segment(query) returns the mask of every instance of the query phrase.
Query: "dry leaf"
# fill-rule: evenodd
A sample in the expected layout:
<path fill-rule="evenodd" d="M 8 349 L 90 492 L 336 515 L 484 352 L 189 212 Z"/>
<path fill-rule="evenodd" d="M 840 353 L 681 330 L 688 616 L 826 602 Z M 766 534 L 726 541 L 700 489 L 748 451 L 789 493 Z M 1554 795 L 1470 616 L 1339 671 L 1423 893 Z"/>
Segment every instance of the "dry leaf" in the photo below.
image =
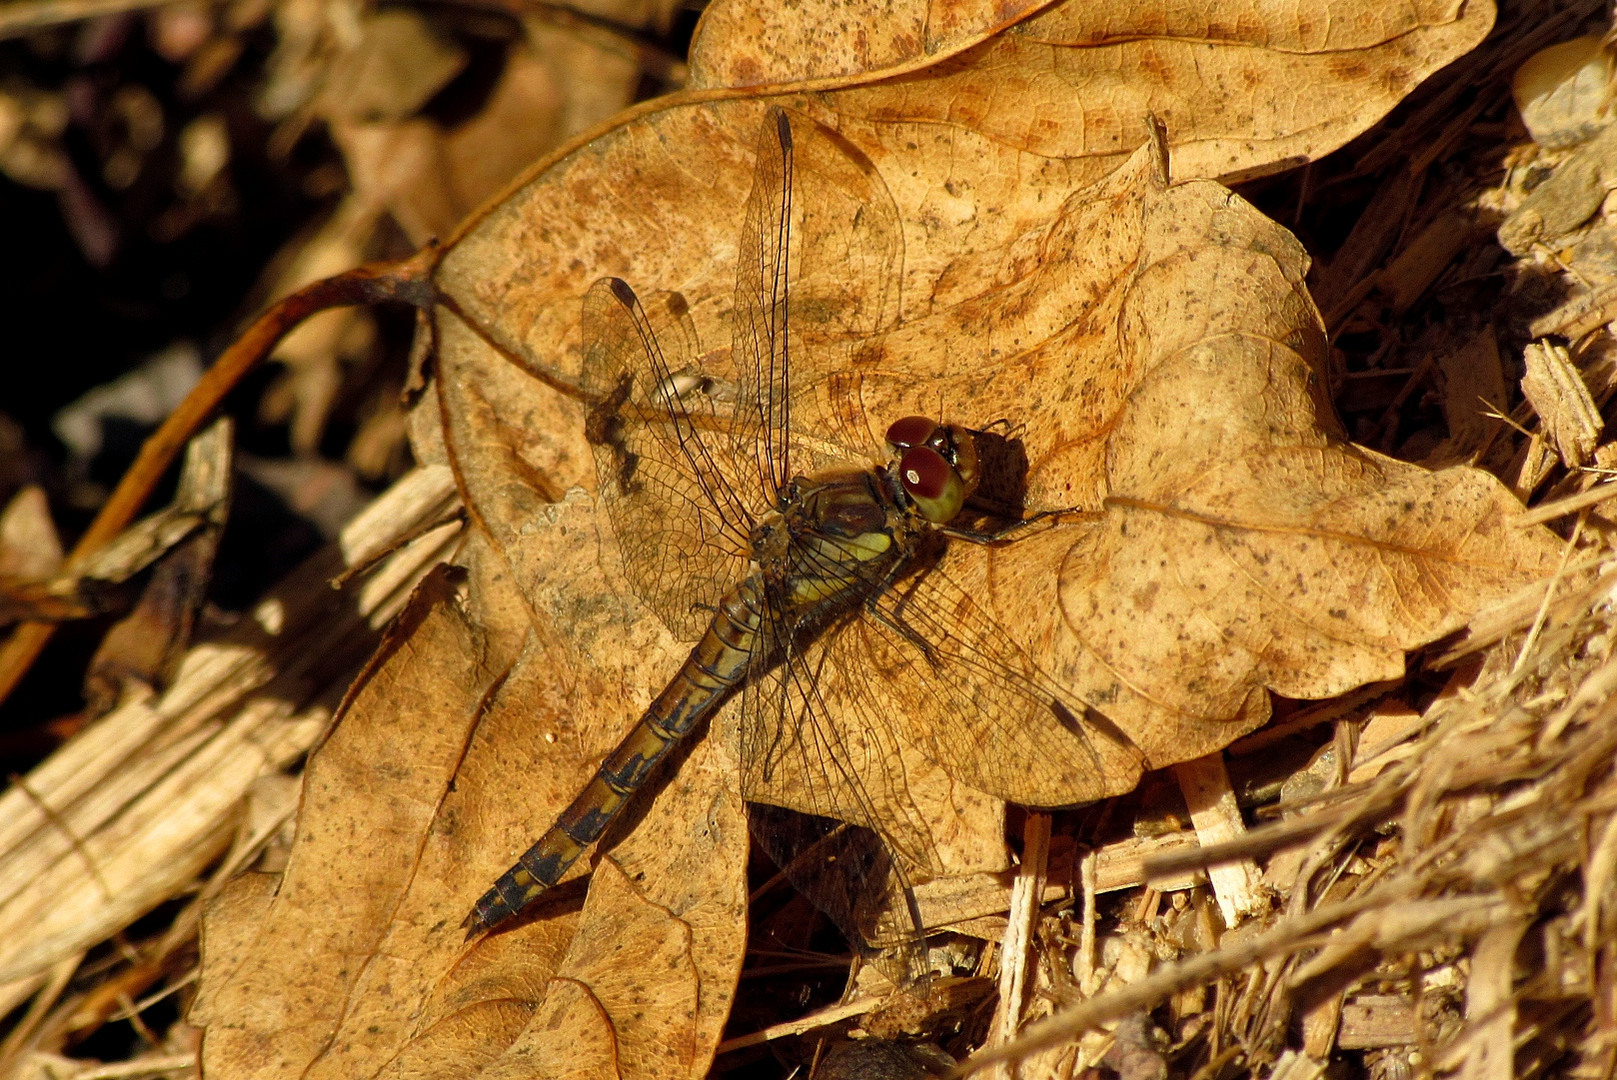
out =
<path fill-rule="evenodd" d="M 902 198 L 920 186 L 944 190 L 960 154 L 885 156 L 871 145 L 858 199 L 839 203 L 867 249 L 851 263 L 834 226 L 821 221 L 826 252 L 807 239 L 796 273 L 813 296 L 835 289 L 873 332 L 807 350 L 820 387 L 801 430 L 829 423 L 877 434 L 896 416 L 942 411 L 978 427 L 1008 418 L 1026 445 L 1030 507 L 1077 506 L 1099 518 L 993 550 L 952 553 L 951 571 L 1073 695 L 1074 706 L 1104 713 L 1157 767 L 1212 751 L 1267 717 L 1266 687 L 1296 697 L 1324 697 L 1401 673 L 1403 651 L 1456 627 L 1477 603 L 1553 566 L 1554 546 L 1546 534 L 1504 529 L 1515 501 L 1486 474 L 1462 470 L 1435 474 L 1343 443 L 1317 386 L 1324 337 L 1301 284 L 1307 259 L 1285 233 L 1213 183 L 1152 188 L 1143 160 L 1069 201 L 1059 219 L 974 256 L 998 271 L 948 285 L 947 257 L 893 224 L 925 215 Z M 648 284 L 680 283 L 702 347 L 726 341 L 727 271 L 711 269 L 728 230 L 710 219 L 738 220 L 743 190 L 681 199 L 681 162 L 667 147 L 707 146 L 727 158 L 710 175 L 741 171 L 735 130 L 758 106 L 739 102 L 671 109 L 597 140 L 498 209 L 447 258 L 441 280 L 473 328 L 449 318 L 442 325 L 447 418 L 470 502 L 501 544 L 519 549 L 533 512 L 509 494 L 519 485 L 550 499 L 573 484 L 590 484 L 579 406 L 509 365 L 485 341 L 503 344 L 544 380 L 569 381 L 555 361 L 576 348 L 576 297 L 601 270 Z M 1039 761 L 1022 763 L 1023 785 L 994 792 L 1036 805 L 1060 805 L 1131 787 L 1132 776 L 1052 778 Z M 671 237 L 714 236 L 693 250 L 608 245 L 618 219 L 663 221 Z M 499 265 L 497 250 L 537 250 L 516 237 L 542 236 L 573 254 Z M 550 209 L 569 194 L 596 208 L 588 221 Z M 587 178 L 621 163 L 635 181 L 598 186 Z M 799 168 L 799 185 L 853 183 Z M 631 190 L 641 205 L 616 207 L 601 196 Z M 816 130 L 798 113 L 799 144 Z M 891 270 L 906 267 L 897 296 Z"/>
<path fill-rule="evenodd" d="M 1076 209 L 1066 250 L 1111 284 L 1106 309 L 1116 308 L 1115 339 L 1103 334 L 1087 372 L 1068 374 L 1069 385 L 1113 371 L 1120 385 L 1071 417 L 1082 420 L 1052 457 L 1059 474 L 1090 480 L 1073 491 L 1107 513 L 1083 538 L 1045 556 L 1059 571 L 1059 587 L 1042 574 L 1009 589 L 1029 611 L 1059 610 L 1036 640 L 1070 685 L 1120 725 L 1158 766 L 1215 750 L 1268 716 L 1262 685 L 1291 697 L 1326 697 L 1402 673 L 1402 651 L 1457 627 L 1476 605 L 1552 568 L 1557 547 L 1548 535 L 1516 532 L 1506 522 L 1520 507 L 1490 475 L 1464 468 L 1433 473 L 1345 443 L 1320 392 L 1325 350 L 1322 328 L 1300 285 L 1307 259 L 1284 231 L 1209 182 L 1140 193 L 1140 179 L 1121 172 Z M 1030 444 L 1035 476 L 1045 467 Z"/>
<path fill-rule="evenodd" d="M 1494 23 L 1491 3 L 1431 0 L 1391 8 L 1328 0 L 1286 6 L 1234 5 L 1178 7 L 1130 3 L 1060 3 L 1018 22 L 1037 5 L 893 4 L 855 33 L 839 3 L 803 4 L 782 11 L 749 2 L 719 1 L 708 8 L 691 49 L 691 86 L 698 88 L 758 86 L 824 79 L 849 88 L 836 107 L 843 118 L 895 125 L 900 139 L 934 138 L 933 127 L 965 129 L 982 137 L 981 155 L 1010 146 L 1069 163 L 1068 189 L 1099 179 L 1145 140 L 1141 120 L 1148 110 L 1163 118 L 1175 149 L 1175 176 L 1231 177 L 1261 174 L 1319 157 L 1345 143 L 1385 114 L 1419 82 L 1480 42 Z"/>
<path fill-rule="evenodd" d="M 400 917 L 400 900 L 412 885 L 434 886 L 416 874 L 422 849 L 451 772 L 461 756 L 470 718 L 460 697 L 433 698 L 434 673 L 452 670 L 459 690 L 475 679 L 490 680 L 483 637 L 450 602 L 450 585 L 441 571 L 428 579 L 392 631 L 348 715 L 366 710 L 373 700 L 392 717 L 391 731 L 347 722 L 335 729 L 307 770 L 297 843 L 275 899 L 256 916 L 250 938 L 227 921 L 245 905 L 229 905 L 211 912 L 204 926 L 205 965 L 218 983 L 198 1017 L 206 1024 L 216 1014 L 224 1022 L 211 1024 L 204 1052 L 205 1068 L 216 1075 L 277 1075 L 303 1068 L 320 1056 L 332 1034 L 329 1026 L 352 1010 L 345 1003 L 366 980 L 398 978 L 406 970 L 392 965 L 412 961 L 402 944 L 425 936 L 430 928 Z M 371 801 L 361 816 L 346 809 L 378 773 L 388 778 L 389 797 Z M 231 962 L 234 970 L 221 970 L 207 945 L 217 932 L 235 944 L 218 960 Z M 363 1035 L 348 1057 L 360 1060 L 379 1050 Z M 332 898 L 328 904 L 306 902 L 309 891 Z"/>
<path fill-rule="evenodd" d="M 1041 6 L 1036 0 L 1008 4 L 887 2 L 880 8 L 849 5 L 838 0 L 797 5 L 784 9 L 750 0 L 720 0 L 707 6 L 690 50 L 692 88 L 759 86 L 808 80 L 896 74 L 928 64 L 980 43 L 992 34 L 1029 16 Z"/>
<path fill-rule="evenodd" d="M 386 208 L 416 244 L 448 234 L 463 217 L 546 150 L 626 106 L 641 73 L 626 45 L 570 34 L 533 19 L 526 26 L 526 39 L 511 46 L 499 81 L 478 114 L 450 129 L 427 117 L 375 119 L 344 114 L 332 118 L 332 135 L 345 155 L 358 199 L 374 212 Z"/>
<path fill-rule="evenodd" d="M 0 512 L 0 579 L 41 579 L 55 573 L 63 561 L 64 553 L 51 515 L 45 491 L 35 484 L 28 484 L 18 489 Z"/>
<path fill-rule="evenodd" d="M 1117 103 L 1104 125 L 1019 74 L 1068 56 L 1033 33 L 1083 35 L 1056 16 L 902 81 L 772 99 L 669 99 L 553 159 L 455 238 L 438 274 L 439 397 L 447 447 L 476 527 L 468 594 L 439 593 L 374 670 L 312 768 L 299 843 L 261 935 L 206 1009 L 215 1073 L 489 1072 L 684 1075 L 705 1070 L 739 965 L 745 838 L 720 723 L 647 808 L 606 837 L 586 899 L 566 880 L 519 926 L 464 947 L 455 928 L 477 895 L 550 821 L 678 666 L 687 650 L 626 586 L 617 539 L 579 489 L 596 487 L 578 388 L 580 298 L 600 275 L 682 292 L 689 319 L 658 318 L 709 372 L 727 372 L 737 236 L 765 105 L 790 109 L 799 163 L 793 282 L 799 433 L 861 430 L 871 442 L 896 416 L 940 413 L 980 428 L 1003 420 L 1026 455 L 1029 509 L 1079 509 L 1064 525 L 994 549 L 952 546 L 943 567 L 1063 689 L 1075 721 L 1139 749 L 1089 770 L 1082 753 L 1028 753 L 1072 737 L 1056 718 L 1023 745 L 941 746 L 925 720 L 926 698 L 894 689 L 892 734 L 917 782 L 880 807 L 932 821 L 941 870 L 1002 863 L 996 797 L 1063 806 L 1132 787 L 1140 769 L 1204 755 L 1267 719 L 1267 690 L 1319 698 L 1402 672 L 1403 651 L 1456 627 L 1477 604 L 1551 568 L 1558 550 L 1546 532 L 1505 527 L 1517 504 L 1491 476 L 1467 469 L 1434 473 L 1346 444 L 1319 389 L 1325 336 L 1302 284 L 1307 259 L 1291 237 L 1216 183 L 1154 184 L 1145 153 L 1124 163 L 1151 93 Z M 1193 78 L 1179 99 L 1207 106 L 1176 127 L 1175 173 L 1245 171 L 1338 144 L 1488 27 L 1492 8 L 1472 3 L 1435 28 L 1348 39 L 1363 67 L 1276 50 L 1266 68 L 1201 62 L 1226 45 L 1139 39 L 1091 49 L 1103 65 L 1282 79 L 1289 63 L 1306 103 L 1330 112 L 1294 127 L 1243 114 Z M 1387 96 L 1318 89 L 1309 62 Z M 652 983 L 618 957 L 654 957 L 667 976 Z M 375 841 L 377 815 L 398 831 Z M 205 981 L 230 974 L 210 957 Z M 790 803 L 792 777 L 770 798 Z"/>
<path fill-rule="evenodd" d="M 316 104 L 342 154 L 354 189 L 313 238 L 302 238 L 270 291 L 277 295 L 359 264 L 372 252 L 383 215 L 390 215 L 415 245 L 447 235 L 461 219 L 544 152 L 630 103 L 641 74 L 635 51 L 625 39 L 600 29 L 559 28 L 536 17 L 523 21 L 524 36 L 509 46 L 497 81 L 476 114 L 450 126 L 417 111 L 461 69 L 463 51 L 441 38 L 420 15 L 391 9 L 364 20 L 356 47 L 330 61 L 326 86 Z M 290 373 L 263 406 L 266 421 L 292 420 L 294 448 L 313 454 L 344 378 L 340 361 L 365 354 L 373 327 L 367 312 L 322 312 L 295 329 L 277 348 L 276 357 Z"/>
<path fill-rule="evenodd" d="M 504 568 L 473 551 L 470 599 L 445 576 L 419 595 L 310 767 L 293 858 L 270 904 L 233 903 L 214 908 L 205 927 L 206 998 L 193 1017 L 209 1026 L 205 1066 L 213 1076 L 348 1075 L 525 1075 L 566 1062 L 631 1065 L 635 1075 L 688 1077 L 703 1073 L 728 1009 L 744 938 L 746 829 L 737 800 L 721 791 L 711 752 L 699 747 L 632 836 L 613 851 L 581 911 L 578 889 L 559 888 L 538 920 L 468 946 L 457 928 L 474 895 L 526 846 L 533 823 L 510 807 L 533 801 L 551 815 L 572 796 L 570 761 L 605 752 L 598 733 L 580 729 L 574 718 L 624 686 L 644 684 L 614 605 L 596 606 L 599 656 L 625 658 L 624 672 L 585 662 L 578 635 L 531 613 L 502 581 Z M 593 505 L 577 500 L 551 507 L 554 572 L 588 596 L 605 592 L 588 570 L 594 554 L 574 542 L 571 515 L 593 515 Z"/>
<path fill-rule="evenodd" d="M 570 0 L 564 10 L 583 14 L 600 22 L 616 26 L 653 31 L 660 34 L 667 33 L 682 5 L 681 0 Z"/>
<path fill-rule="evenodd" d="M 358 35 L 353 47 L 337 59 L 314 107 L 330 120 L 368 121 L 401 120 L 415 113 L 464 69 L 467 61 L 466 51 L 437 33 L 427 19 L 407 9 L 388 9 L 364 18 L 353 32 Z"/>

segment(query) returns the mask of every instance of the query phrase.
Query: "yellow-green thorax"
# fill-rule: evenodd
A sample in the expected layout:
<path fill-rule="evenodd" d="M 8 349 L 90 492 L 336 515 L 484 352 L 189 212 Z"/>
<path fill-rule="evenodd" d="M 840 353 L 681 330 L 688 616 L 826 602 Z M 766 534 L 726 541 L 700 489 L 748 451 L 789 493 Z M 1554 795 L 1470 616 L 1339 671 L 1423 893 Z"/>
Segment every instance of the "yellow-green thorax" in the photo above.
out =
<path fill-rule="evenodd" d="M 754 557 L 760 572 L 786 603 L 798 609 L 822 604 L 855 591 L 863 596 L 865 583 L 883 578 L 907 553 L 905 541 L 911 526 L 902 507 L 884 485 L 880 471 L 849 469 L 796 477 L 781 491 L 778 506 L 760 522 L 753 535 Z"/>

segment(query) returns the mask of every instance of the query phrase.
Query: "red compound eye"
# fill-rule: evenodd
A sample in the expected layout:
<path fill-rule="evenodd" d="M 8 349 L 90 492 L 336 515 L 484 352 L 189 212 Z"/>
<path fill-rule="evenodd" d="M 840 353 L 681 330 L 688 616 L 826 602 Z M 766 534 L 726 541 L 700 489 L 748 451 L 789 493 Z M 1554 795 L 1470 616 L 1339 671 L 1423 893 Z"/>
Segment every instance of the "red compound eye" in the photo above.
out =
<path fill-rule="evenodd" d="M 953 478 L 953 471 L 948 464 L 937 452 L 926 446 L 917 446 L 905 451 L 900 463 L 899 474 L 907 492 L 918 500 L 932 500 L 941 497 Z"/>
<path fill-rule="evenodd" d="M 899 462 L 898 477 L 914 508 L 921 516 L 936 524 L 948 523 L 959 512 L 969 491 L 958 472 L 947 460 L 930 447 L 922 445 L 906 450 Z"/>
<path fill-rule="evenodd" d="M 895 421 L 887 430 L 886 441 L 895 448 L 906 449 L 923 445 L 934 435 L 938 426 L 933 420 L 922 416 L 908 416 Z"/>

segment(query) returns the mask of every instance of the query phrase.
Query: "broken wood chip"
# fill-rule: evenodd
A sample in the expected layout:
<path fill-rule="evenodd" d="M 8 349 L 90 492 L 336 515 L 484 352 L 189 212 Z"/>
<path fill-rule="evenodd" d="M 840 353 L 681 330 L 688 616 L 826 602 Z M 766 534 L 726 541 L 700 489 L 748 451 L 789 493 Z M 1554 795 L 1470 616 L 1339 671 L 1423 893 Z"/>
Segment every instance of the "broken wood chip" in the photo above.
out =
<path fill-rule="evenodd" d="M 1463 461 L 1479 450 L 1497 429 L 1496 411 L 1506 399 L 1506 384 L 1494 332 L 1490 325 L 1475 335 L 1458 348 L 1442 355 L 1439 362 L 1444 378 L 1443 407 L 1449 430 L 1446 456 L 1453 460 Z"/>
<path fill-rule="evenodd" d="M 133 525 L 85 559 L 52 576 L 39 580 L 0 580 L 0 627 L 18 621 L 63 621 L 101 614 L 114 606 L 115 590 L 204 529 L 222 527 L 229 492 L 231 423 L 226 417 L 196 437 L 188 446 L 178 490 L 171 504 Z"/>
<path fill-rule="evenodd" d="M 1246 833 L 1221 752 L 1174 765 L 1174 773 L 1183 794 L 1201 845 L 1207 847 L 1239 839 Z M 1209 867 L 1207 872 L 1226 927 L 1232 927 L 1252 916 L 1265 912 L 1269 906 L 1269 897 L 1262 887 L 1261 874 L 1252 859 L 1236 859 Z"/>
<path fill-rule="evenodd" d="M 1577 341 L 1617 318 L 1617 286 L 1607 285 L 1593 290 L 1579 290 L 1567 301 L 1548 313 L 1533 320 L 1528 327 L 1534 337 L 1560 335 L 1572 341 Z"/>
<path fill-rule="evenodd" d="M 1522 390 L 1539 415 L 1543 432 L 1554 446 L 1563 463 L 1572 469 L 1589 462 L 1604 429 L 1604 421 L 1589 390 L 1565 347 L 1542 341 L 1529 343 L 1524 349 L 1525 373 L 1522 379 Z"/>

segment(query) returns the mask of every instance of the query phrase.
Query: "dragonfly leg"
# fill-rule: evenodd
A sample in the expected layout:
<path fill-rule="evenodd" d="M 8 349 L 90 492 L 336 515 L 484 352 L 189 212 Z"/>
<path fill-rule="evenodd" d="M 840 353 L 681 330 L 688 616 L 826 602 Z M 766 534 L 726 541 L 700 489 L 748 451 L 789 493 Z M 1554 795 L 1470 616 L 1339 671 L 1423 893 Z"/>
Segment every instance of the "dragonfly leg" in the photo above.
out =
<path fill-rule="evenodd" d="M 1003 541 L 1028 526 L 1046 519 L 1085 513 L 1076 507 L 1067 507 L 1058 509 L 1038 511 L 1026 517 L 1008 523 L 1001 528 L 990 530 L 979 530 L 953 526 L 944 526 L 939 531 L 949 538 L 962 540 L 973 544 L 988 545 Z"/>
<path fill-rule="evenodd" d="M 930 664 L 937 664 L 934 651 L 930 643 L 904 620 L 902 613 L 905 600 L 901 599 L 893 607 L 892 614 L 878 607 L 878 601 L 889 589 L 900 567 L 896 566 L 883 577 L 880 588 L 870 594 L 864 601 L 864 608 L 872 617 L 907 640 L 921 652 Z"/>
<path fill-rule="evenodd" d="M 932 646 L 926 639 L 901 619 L 897 619 L 880 610 L 872 603 L 866 603 L 867 611 L 878 621 L 902 636 L 919 650 L 925 657 L 929 664 L 937 664 Z"/>

